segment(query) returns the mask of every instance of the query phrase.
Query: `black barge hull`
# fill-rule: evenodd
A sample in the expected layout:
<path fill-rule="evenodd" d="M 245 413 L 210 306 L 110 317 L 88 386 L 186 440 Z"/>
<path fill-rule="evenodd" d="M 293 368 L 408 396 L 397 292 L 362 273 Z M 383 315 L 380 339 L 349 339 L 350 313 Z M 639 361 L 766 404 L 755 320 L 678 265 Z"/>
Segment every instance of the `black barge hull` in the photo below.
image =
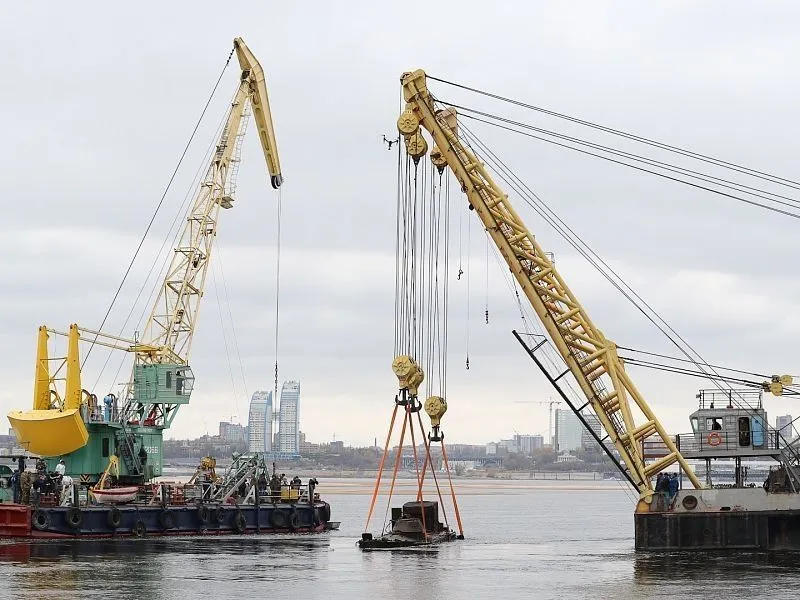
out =
<path fill-rule="evenodd" d="M 800 510 L 782 510 L 778 511 L 725 511 L 686 513 L 649 513 L 635 514 L 635 549 L 645 551 L 690 551 L 729 550 L 785 550 L 800 551 Z"/>
<path fill-rule="evenodd" d="M 325 501 L 313 504 L 265 504 L 259 505 L 206 504 L 177 506 L 143 505 L 99 506 L 77 508 L 73 507 L 37 508 L 25 505 L 9 503 L 0 503 L 0 538 L 50 538 L 135 537 L 171 535 L 317 533 L 335 529 L 339 524 L 330 521 L 330 507 Z"/>

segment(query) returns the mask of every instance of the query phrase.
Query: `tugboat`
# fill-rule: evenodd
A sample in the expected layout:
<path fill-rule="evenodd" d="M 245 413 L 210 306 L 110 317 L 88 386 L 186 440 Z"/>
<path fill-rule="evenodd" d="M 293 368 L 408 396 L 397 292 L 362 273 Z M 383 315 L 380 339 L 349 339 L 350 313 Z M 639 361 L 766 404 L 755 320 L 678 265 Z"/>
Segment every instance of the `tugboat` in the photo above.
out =
<path fill-rule="evenodd" d="M 65 334 L 42 325 L 39 329 L 32 410 L 13 410 L 8 416 L 20 446 L 37 458 L 35 473 L 25 470 L 25 460 L 20 460 L 13 501 L 0 503 L 0 537 L 74 537 L 220 533 L 322 532 L 336 527 L 330 520 L 330 506 L 319 498 L 316 479 L 290 484 L 268 473 L 267 456 L 260 454 L 237 456 L 223 477 L 216 478 L 213 461 L 205 461 L 196 477 L 186 484 L 163 482 L 162 439 L 181 406 L 188 404 L 194 387 L 194 376 L 188 358 L 221 215 L 233 206 L 241 147 L 247 118 L 252 112 L 273 188 L 278 189 L 283 182 L 263 69 L 240 37 L 234 39 L 234 50 L 241 68 L 237 90 L 205 176 L 186 215 L 185 224 L 154 305 L 140 336 L 130 339 L 72 325 Z M 133 354 L 133 367 L 122 397 L 109 392 L 102 399 L 82 387 L 81 338 L 95 345 Z M 62 359 L 49 358 L 48 345 L 50 334 L 67 336 L 67 356 Z M 63 394 L 58 391 L 62 381 L 57 376 L 66 365 Z"/>

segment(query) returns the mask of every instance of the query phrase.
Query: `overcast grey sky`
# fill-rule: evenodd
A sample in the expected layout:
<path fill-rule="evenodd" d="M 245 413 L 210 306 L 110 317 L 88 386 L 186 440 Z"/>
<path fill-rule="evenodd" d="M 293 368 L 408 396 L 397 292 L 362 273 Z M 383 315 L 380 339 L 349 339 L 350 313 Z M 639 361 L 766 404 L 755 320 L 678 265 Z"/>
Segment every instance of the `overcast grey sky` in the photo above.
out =
<path fill-rule="evenodd" d="M 381 143 L 382 134 L 394 135 L 401 72 L 420 67 L 435 75 L 796 179 L 799 8 L 795 3 L 695 2 L 412 2 L 138 3 L 124 7 L 111 3 L 3 3 L 0 7 L 0 115 L 5 141 L 0 150 L 6 209 L 0 222 L 0 410 L 31 405 L 36 328 L 41 322 L 63 330 L 72 322 L 97 327 L 237 35 L 243 37 L 265 68 L 284 175 L 280 378 L 301 380 L 301 428 L 313 442 L 335 438 L 360 445 L 384 436 L 397 384 L 392 372 L 395 158 Z M 795 341 L 800 330 L 795 262 L 800 244 L 796 221 L 544 144 L 474 127 L 493 149 L 685 336 L 711 362 L 758 371 L 799 373 Z M 214 433 L 219 419 L 245 419 L 251 391 L 273 386 L 275 193 L 271 190 L 255 136 L 245 141 L 237 205 L 223 215 L 218 241 L 246 384 L 233 345 L 224 290 L 209 282 L 191 360 L 198 379 L 192 403 L 179 414 L 169 438 Z M 478 443 L 518 433 L 546 433 L 547 407 L 518 401 L 542 401 L 553 395 L 509 333 L 520 321 L 496 261 L 490 259 L 490 325 L 483 324 L 485 245 L 476 221 L 472 223 L 469 371 L 464 370 L 467 295 L 465 281 L 452 281 L 451 364 L 446 429 L 449 440 Z M 520 204 L 518 208 L 604 333 L 622 345 L 668 351 L 665 341 L 543 223 Z M 107 329 L 117 333 L 170 227 L 237 83 L 234 58 Z M 699 382 L 632 370 L 639 387 L 671 430 L 685 432 Z M 97 351 L 84 373 L 84 386 L 93 385 L 106 354 Z M 770 416 L 800 411 L 790 400 L 767 400 Z M 534 114 L 508 110 L 510 116 L 549 127 L 557 125 Z M 454 195 L 466 220 L 465 201 Z M 115 357 L 104 374 L 118 370 Z"/>

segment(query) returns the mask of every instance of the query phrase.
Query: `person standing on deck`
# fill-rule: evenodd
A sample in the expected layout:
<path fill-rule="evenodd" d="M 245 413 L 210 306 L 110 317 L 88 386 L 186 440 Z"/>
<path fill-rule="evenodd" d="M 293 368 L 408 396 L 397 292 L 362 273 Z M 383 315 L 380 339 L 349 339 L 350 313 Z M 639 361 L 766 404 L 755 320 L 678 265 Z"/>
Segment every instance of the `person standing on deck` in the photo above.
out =
<path fill-rule="evenodd" d="M 65 464 L 65 462 L 62 458 L 55 467 L 55 471 L 59 476 L 63 477 L 65 474 L 66 469 Z"/>
<path fill-rule="evenodd" d="M 108 393 L 104 398 L 104 417 L 106 422 L 110 422 L 112 418 L 112 408 L 115 398 L 112 393 Z"/>

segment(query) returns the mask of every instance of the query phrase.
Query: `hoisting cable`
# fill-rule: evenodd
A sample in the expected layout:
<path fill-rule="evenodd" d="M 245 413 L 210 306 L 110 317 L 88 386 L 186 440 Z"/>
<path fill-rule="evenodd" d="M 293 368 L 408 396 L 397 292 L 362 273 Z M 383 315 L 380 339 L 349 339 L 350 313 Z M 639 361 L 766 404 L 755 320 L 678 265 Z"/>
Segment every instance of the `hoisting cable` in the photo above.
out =
<path fill-rule="evenodd" d="M 178 226 L 180 217 L 186 214 L 194 190 L 200 183 L 202 173 L 207 166 L 219 135 L 227 119 L 224 115 L 218 125 L 201 162 L 178 210 L 174 215 L 173 220 L 155 257 L 125 319 L 118 332 L 118 337 L 122 337 L 143 293 L 148 286 L 157 264 L 161 264 L 160 275 L 155 281 L 147 302 L 143 306 L 136 327 L 137 331 L 141 325 L 147 312 L 152 306 L 154 297 L 159 291 L 165 273 L 169 266 L 168 261 L 162 263 L 161 258 L 168 243 L 172 239 L 172 249 L 177 245 L 181 231 Z M 109 363 L 113 352 L 109 350 L 105 361 L 91 389 L 97 389 L 103 374 Z M 118 379 L 127 357 L 122 357 L 118 368 L 108 388 L 109 393 L 113 393 L 113 385 Z"/>
<path fill-rule="evenodd" d="M 780 185 L 800 190 L 800 182 L 746 167 L 738 164 L 695 152 L 676 146 L 664 143 L 616 129 L 604 126 L 582 119 L 529 104 L 476 88 L 439 78 L 426 74 L 427 79 L 436 81 L 498 100 L 582 125 L 672 152 L 721 167 L 726 168 Z"/>
<path fill-rule="evenodd" d="M 470 328 L 470 316 L 471 311 L 470 306 L 470 287 L 471 271 L 470 267 L 471 245 L 471 219 L 467 219 L 467 247 L 466 264 L 467 268 L 466 273 L 466 314 L 467 312 L 465 337 L 466 343 L 466 370 L 470 369 L 469 352 Z"/>
<path fill-rule="evenodd" d="M 495 161 L 498 168 L 493 168 L 500 178 L 520 194 L 521 198 L 549 224 L 582 256 L 597 270 L 690 360 L 696 360 L 684 349 L 688 348 L 700 362 L 707 365 L 707 361 L 695 350 L 645 301 L 585 242 L 548 206 L 487 147 L 471 133 L 467 127 L 462 125 L 467 140 L 471 139 L 489 156 Z M 665 327 L 675 335 L 685 346 L 685 348 L 664 329 Z M 643 307 L 647 308 L 654 316 L 650 315 Z M 704 371 L 696 361 L 699 370 Z M 663 328 L 655 319 L 664 324 Z M 511 179 L 507 178 L 504 173 L 508 174 Z M 533 199 L 539 202 L 538 206 Z M 642 304 L 637 303 L 634 297 Z"/>
<path fill-rule="evenodd" d="M 485 309 L 484 314 L 485 320 L 485 324 L 489 325 L 489 236 L 487 230 L 486 234 L 485 245 L 485 292 Z"/>
<path fill-rule="evenodd" d="M 233 341 L 233 345 L 236 352 L 242 379 L 242 383 L 244 390 L 244 396 L 247 396 L 247 388 L 246 377 L 237 336 L 235 324 L 233 318 L 226 280 L 224 272 L 221 248 L 218 242 L 217 249 L 217 260 L 223 285 L 223 289 L 227 306 L 229 319 L 231 324 L 231 330 Z M 237 412 L 236 416 L 240 419 L 239 410 L 239 401 L 237 396 L 236 406 L 235 407 Z"/>
<path fill-rule="evenodd" d="M 800 214 L 795 213 L 732 194 L 701 185 L 649 169 L 628 163 L 585 150 L 564 144 L 496 123 L 475 117 L 464 113 L 464 117 L 528 137 L 569 149 L 643 172 L 722 196 L 744 203 L 794 218 L 800 219 Z M 775 203 L 786 205 L 786 203 L 775 200 L 769 200 Z"/>
<path fill-rule="evenodd" d="M 204 106 L 191 134 L 171 175 L 159 201 L 143 234 L 136 248 L 128 266 L 105 314 L 97 330 L 101 332 L 131 271 L 135 261 L 160 210 L 181 165 L 196 134 L 221 80 L 235 51 L 231 50 L 226 62 Z M 96 334 L 92 340 L 81 364 L 81 369 L 84 367 L 99 336 Z"/>
<path fill-rule="evenodd" d="M 275 350 L 274 387 L 274 392 L 273 403 L 278 402 L 278 389 L 279 371 L 278 366 L 279 344 L 279 326 L 280 304 L 280 273 L 281 251 L 281 225 L 282 187 L 278 189 L 278 195 L 276 225 L 277 230 L 276 241 L 276 285 L 275 308 L 275 335 L 274 346 Z"/>
<path fill-rule="evenodd" d="M 217 282 L 216 273 L 217 265 L 212 263 L 211 268 L 212 282 L 214 289 L 219 315 L 224 348 L 228 366 L 232 387 L 233 397 L 238 399 L 238 396 L 229 348 L 223 315 L 222 304 L 220 300 L 219 290 L 219 286 Z M 238 403 L 236 408 L 238 416 Z"/>
<path fill-rule="evenodd" d="M 800 200 L 773 192 L 677 165 L 594 142 L 538 127 L 511 119 L 444 101 L 439 101 L 444 105 L 457 109 L 460 116 L 500 127 L 497 123 L 487 121 L 473 115 L 479 115 L 488 119 L 492 119 L 516 127 L 546 135 L 621 157 L 683 175 L 722 187 L 749 194 L 782 205 L 793 207 L 800 205 Z M 536 139 L 602 158 L 606 158 L 569 146 L 536 136 L 530 136 Z M 789 203 L 767 197 L 769 196 L 789 201 Z M 619 163 L 625 166 L 634 167 L 626 163 Z"/>

